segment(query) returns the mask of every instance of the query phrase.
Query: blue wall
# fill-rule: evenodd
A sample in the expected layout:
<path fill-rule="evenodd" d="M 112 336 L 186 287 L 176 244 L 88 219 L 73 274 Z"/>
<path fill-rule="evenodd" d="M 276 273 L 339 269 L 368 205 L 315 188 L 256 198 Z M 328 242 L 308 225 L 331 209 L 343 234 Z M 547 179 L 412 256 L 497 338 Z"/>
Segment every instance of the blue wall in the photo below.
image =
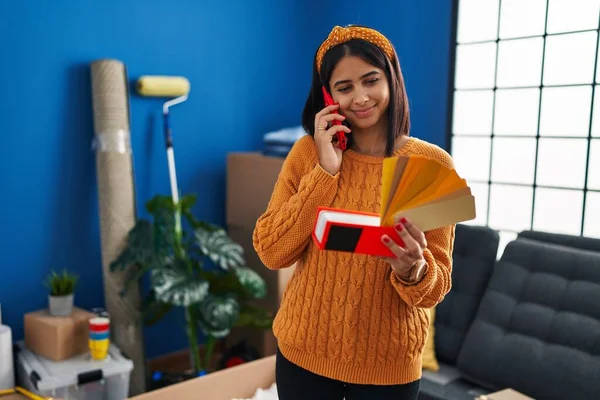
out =
<path fill-rule="evenodd" d="M 198 193 L 197 216 L 220 225 L 224 223 L 225 183 L 225 163 L 227 151 L 259 150 L 264 132 L 298 124 L 309 81 L 313 52 L 334 24 L 361 23 L 381 29 L 394 41 L 402 61 L 413 110 L 413 135 L 443 145 L 446 114 L 450 6 L 429 0 L 424 2 L 383 2 L 365 11 L 364 3 L 351 0 L 341 9 L 330 1 L 329 12 L 313 1 L 233 1 L 229 2 L 180 0 L 139 2 L 108 0 L 97 2 L 66 0 L 58 2 L 3 2 L 0 6 L 0 36 L 4 38 L 0 74 L 4 79 L 0 101 L 3 154 L 0 158 L 2 193 L 0 200 L 1 226 L 0 297 L 4 322 L 13 328 L 15 339 L 22 338 L 22 314 L 46 306 L 47 294 L 41 282 L 50 268 L 69 268 L 80 274 L 80 285 L 76 293 L 77 306 L 89 308 L 103 305 L 95 158 L 90 146 L 93 135 L 89 63 L 100 58 L 116 58 L 126 63 L 130 80 L 144 74 L 186 75 L 193 85 L 189 101 L 174 108 L 172 119 L 180 191 Z M 170 193 L 161 129 L 160 108 L 163 101 L 132 96 L 131 107 L 138 208 L 157 193 Z M 187 341 L 179 327 L 179 315 L 174 314 L 158 326 L 146 329 L 146 347 L 149 358 L 185 347 Z M 158 340 L 168 328 L 170 341 Z"/>

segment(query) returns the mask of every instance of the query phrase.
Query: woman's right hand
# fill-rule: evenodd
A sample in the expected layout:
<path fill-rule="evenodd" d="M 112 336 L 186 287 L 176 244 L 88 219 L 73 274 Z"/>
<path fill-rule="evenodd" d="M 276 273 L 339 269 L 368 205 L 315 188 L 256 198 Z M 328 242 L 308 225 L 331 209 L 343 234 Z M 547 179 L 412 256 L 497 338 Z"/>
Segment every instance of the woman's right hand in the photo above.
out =
<path fill-rule="evenodd" d="M 344 121 L 345 116 L 331 112 L 340 108 L 337 104 L 326 107 L 316 114 L 315 119 L 314 138 L 317 146 L 319 161 L 322 168 L 331 175 L 335 175 L 340 169 L 342 158 L 342 151 L 337 143 L 333 144 L 333 138 L 336 133 L 342 131 L 349 133 L 351 131 L 346 125 L 334 125 L 330 123 L 335 120 Z"/>

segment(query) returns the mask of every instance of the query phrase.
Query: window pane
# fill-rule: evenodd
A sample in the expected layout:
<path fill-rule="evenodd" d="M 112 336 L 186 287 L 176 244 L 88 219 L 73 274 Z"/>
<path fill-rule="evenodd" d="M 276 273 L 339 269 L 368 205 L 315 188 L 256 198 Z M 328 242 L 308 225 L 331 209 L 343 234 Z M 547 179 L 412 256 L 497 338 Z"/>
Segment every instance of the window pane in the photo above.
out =
<path fill-rule="evenodd" d="M 533 188 L 531 187 L 514 186 L 497 184 L 492 184 L 490 199 L 490 215 L 489 226 L 495 229 L 504 229 L 508 230 L 519 231 L 530 228 Z"/>
<path fill-rule="evenodd" d="M 470 45 L 458 45 L 456 51 L 456 75 L 455 86 L 457 89 L 470 88 L 494 88 L 494 82 L 496 55 L 496 42 Z"/>
<path fill-rule="evenodd" d="M 459 137 L 455 136 L 452 140 L 452 155 L 457 173 L 463 178 L 469 180 L 478 180 L 487 182 L 489 178 L 490 146 L 491 138 Z"/>
<path fill-rule="evenodd" d="M 494 138 L 492 150 L 493 154 L 492 159 L 492 181 L 496 182 L 513 183 L 533 184 L 534 178 L 535 155 L 536 143 L 535 138 Z"/>
<path fill-rule="evenodd" d="M 488 195 L 488 191 L 489 185 L 482 183 L 475 183 L 467 182 L 475 199 L 476 218 L 472 220 L 464 222 L 465 224 L 474 225 L 481 225 L 483 226 L 487 224 Z"/>
<path fill-rule="evenodd" d="M 576 235 L 580 234 L 582 211 L 583 192 L 576 190 L 568 190 L 539 188 L 536 190 L 534 220 L 533 226 L 534 230 L 539 230 L 543 231 Z"/>
<path fill-rule="evenodd" d="M 598 17 L 600 2 L 597 0 L 549 0 L 549 4 L 548 25 L 547 32 L 552 33 L 593 29 L 597 28 L 598 22 Z"/>
<path fill-rule="evenodd" d="M 502 255 L 506 246 L 512 241 L 514 241 L 517 237 L 517 233 L 508 231 L 499 231 L 499 245 L 497 255 L 497 259 L 501 258 Z"/>
<path fill-rule="evenodd" d="M 595 87 L 594 104 L 593 110 L 592 133 L 592 137 L 600 137 L 600 86 L 596 85 Z"/>
<path fill-rule="evenodd" d="M 588 189 L 600 190 L 600 139 L 595 139 L 591 141 L 590 156 L 589 164 L 588 169 L 588 182 L 587 180 Z M 600 219 L 596 221 L 600 226 Z"/>
<path fill-rule="evenodd" d="M 539 140 L 537 175 L 537 185 L 583 188 L 585 180 L 586 159 L 587 151 L 587 139 L 549 139 L 543 138 Z"/>
<path fill-rule="evenodd" d="M 542 94 L 542 110 L 540 131 L 540 135 L 553 136 L 572 136 L 587 137 L 588 133 L 591 103 L 591 86 L 582 86 L 578 87 L 544 88 Z"/>
<path fill-rule="evenodd" d="M 457 40 L 459 43 L 468 42 L 490 40 L 495 40 L 497 35 L 499 0 L 488 0 L 484 1 L 478 0 L 461 0 L 459 5 L 458 16 L 458 21 Z"/>
<path fill-rule="evenodd" d="M 485 91 L 456 91 L 454 98 L 453 134 L 491 134 L 492 117 L 493 107 L 493 90 Z"/>
<path fill-rule="evenodd" d="M 501 39 L 517 37 L 544 35 L 546 4 L 547 0 L 503 0 L 501 4 L 500 35 Z"/>
<path fill-rule="evenodd" d="M 538 117 L 539 109 L 539 89 L 498 89 L 496 93 L 494 124 L 494 133 L 497 135 L 522 135 L 535 136 L 537 132 Z"/>
<path fill-rule="evenodd" d="M 501 41 L 499 46 L 497 87 L 503 87 L 536 86 L 540 84 L 542 67 L 543 38 L 536 38 L 517 40 Z"/>
<path fill-rule="evenodd" d="M 586 205 L 585 216 L 584 229 L 583 233 L 585 237 L 586 236 L 600 238 L 600 193 L 594 192 L 588 192 L 587 196 Z"/>
<path fill-rule="evenodd" d="M 596 31 L 573 34 L 567 34 L 547 37 L 546 52 L 544 63 L 544 85 L 580 84 L 593 82 L 597 35 Z"/>

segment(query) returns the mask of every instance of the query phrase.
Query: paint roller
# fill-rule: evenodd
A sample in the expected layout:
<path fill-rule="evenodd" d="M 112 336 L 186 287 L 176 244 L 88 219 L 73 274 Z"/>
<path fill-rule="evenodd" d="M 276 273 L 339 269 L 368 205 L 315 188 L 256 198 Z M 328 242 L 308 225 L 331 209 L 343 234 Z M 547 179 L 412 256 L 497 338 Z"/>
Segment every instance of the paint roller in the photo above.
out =
<path fill-rule="evenodd" d="M 179 197 L 176 174 L 172 134 L 170 124 L 169 111 L 170 107 L 183 102 L 187 100 L 190 89 L 190 83 L 187 78 L 179 76 L 160 76 L 146 75 L 139 78 L 136 85 L 136 89 L 141 96 L 150 97 L 156 97 L 173 98 L 164 103 L 163 108 L 164 133 L 168 162 L 171 190 L 173 202 L 178 210 Z M 181 235 L 181 227 L 179 214 L 176 219 L 176 234 Z"/>

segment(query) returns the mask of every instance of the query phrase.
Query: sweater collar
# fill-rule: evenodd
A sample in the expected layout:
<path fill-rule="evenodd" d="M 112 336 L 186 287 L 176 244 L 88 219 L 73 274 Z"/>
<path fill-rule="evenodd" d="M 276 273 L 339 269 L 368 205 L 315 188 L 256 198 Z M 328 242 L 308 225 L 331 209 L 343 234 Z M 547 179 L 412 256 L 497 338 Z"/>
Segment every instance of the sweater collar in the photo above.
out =
<path fill-rule="evenodd" d="M 344 152 L 344 157 L 348 157 L 354 160 L 362 162 L 374 164 L 378 164 L 382 163 L 385 157 L 381 156 L 374 156 L 357 153 L 357 152 L 351 149 L 349 149 Z M 393 156 L 400 156 L 408 154 L 412 148 L 415 143 L 417 139 L 413 137 L 409 137 L 405 144 L 394 152 Z"/>

